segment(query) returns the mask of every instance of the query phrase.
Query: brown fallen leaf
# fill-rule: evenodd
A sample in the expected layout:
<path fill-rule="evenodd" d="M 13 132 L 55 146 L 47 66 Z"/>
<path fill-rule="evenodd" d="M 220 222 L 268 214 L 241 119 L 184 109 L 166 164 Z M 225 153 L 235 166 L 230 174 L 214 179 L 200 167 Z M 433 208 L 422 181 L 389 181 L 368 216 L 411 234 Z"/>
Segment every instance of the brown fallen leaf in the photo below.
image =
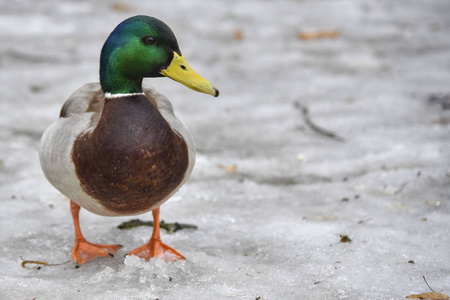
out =
<path fill-rule="evenodd" d="M 55 264 L 51 264 L 45 261 L 40 261 L 28 260 L 24 260 L 21 256 L 22 262 L 21 264 L 22 268 L 25 268 L 26 264 L 34 264 L 48 266 L 57 266 L 69 263 L 71 261 L 69 261 L 62 263 Z M 39 266 L 38 268 L 40 268 Z"/>
<path fill-rule="evenodd" d="M 324 215 L 316 215 L 311 217 L 308 219 L 315 221 L 325 221 L 332 220 L 336 220 L 339 218 L 336 216 L 331 216 L 333 215 L 328 216 Z"/>
<path fill-rule="evenodd" d="M 49 265 L 48 262 L 42 261 L 37 261 L 27 260 L 23 260 L 21 264 L 22 268 L 25 268 L 25 265 L 30 263 L 33 264 L 45 265 Z"/>
<path fill-rule="evenodd" d="M 407 296 L 405 297 L 408 298 L 422 299 L 437 300 L 449 300 L 449 296 L 446 295 L 441 293 L 435 292 L 431 292 L 429 293 L 415 294 Z"/>
<path fill-rule="evenodd" d="M 240 40 L 242 39 L 244 34 L 243 30 L 239 28 L 238 30 L 237 28 L 234 32 L 233 37 L 234 40 Z"/>
<path fill-rule="evenodd" d="M 122 3 L 113 3 L 111 6 L 113 10 L 125 12 L 127 12 L 131 10 L 131 7 L 129 5 Z"/>
<path fill-rule="evenodd" d="M 346 235 L 340 235 L 340 239 L 341 237 L 340 242 L 343 243 L 351 243 L 352 241 L 353 240 Z"/>
<path fill-rule="evenodd" d="M 325 38 L 336 38 L 339 36 L 339 32 L 336 30 L 319 30 L 317 31 L 308 31 L 310 32 L 303 31 L 298 34 L 298 38 L 302 40 L 311 40 Z"/>
<path fill-rule="evenodd" d="M 445 125 L 450 124 L 450 118 L 445 117 L 441 117 L 437 119 L 432 122 L 432 124 L 434 124 Z"/>
<path fill-rule="evenodd" d="M 231 173 L 235 171 L 236 171 L 237 167 L 238 166 L 234 164 L 232 165 L 227 166 L 220 164 L 218 164 L 217 167 L 224 170 L 229 173 Z"/>

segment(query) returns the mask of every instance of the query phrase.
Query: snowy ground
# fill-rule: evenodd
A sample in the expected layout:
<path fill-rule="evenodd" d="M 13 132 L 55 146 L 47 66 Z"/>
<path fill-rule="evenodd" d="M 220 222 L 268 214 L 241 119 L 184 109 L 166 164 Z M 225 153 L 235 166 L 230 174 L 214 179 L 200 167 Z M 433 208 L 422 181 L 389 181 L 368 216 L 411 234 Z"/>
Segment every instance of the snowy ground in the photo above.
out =
<path fill-rule="evenodd" d="M 115 1 L 0 1 L 0 230 L 0 299 L 392 299 L 402 299 L 409 294 L 429 292 L 422 275 L 436 291 L 450 294 L 450 110 L 441 103 L 450 92 L 450 1 L 357 1 L 314 0 L 246 1 L 129 1 L 126 6 L 114 6 Z M 147 81 L 172 100 L 178 115 L 189 127 L 197 142 L 198 160 L 191 180 L 161 209 L 163 221 L 196 224 L 199 230 L 183 230 L 170 235 L 162 231 L 164 241 L 186 255 L 186 262 L 141 261 L 135 257 L 123 258 L 123 254 L 149 240 L 151 228 L 139 227 L 126 232 L 116 227 L 128 218 L 104 218 L 82 211 L 81 220 L 86 237 L 96 243 L 121 243 L 125 246 L 114 259 L 98 259 L 75 269 L 73 262 L 57 266 L 21 266 L 22 258 L 57 263 L 68 262 L 73 241 L 73 228 L 67 200 L 46 181 L 40 169 L 37 153 L 40 135 L 57 117 L 62 103 L 75 89 L 87 82 L 97 81 L 99 51 L 107 35 L 122 19 L 135 14 L 153 15 L 167 22 L 178 36 L 180 47 L 191 66 L 221 89 L 219 99 L 193 92 L 167 78 Z M 312 130 L 294 103 L 298 102 L 308 107 L 310 120 L 346 139 L 343 143 Z M 301 40 L 298 33 L 337 29 L 339 37 Z M 340 234 L 349 236 L 351 243 L 341 243 Z M 217 166 L 237 166 L 231 173 Z M 141 220 L 151 220 L 151 214 L 139 216 Z"/>

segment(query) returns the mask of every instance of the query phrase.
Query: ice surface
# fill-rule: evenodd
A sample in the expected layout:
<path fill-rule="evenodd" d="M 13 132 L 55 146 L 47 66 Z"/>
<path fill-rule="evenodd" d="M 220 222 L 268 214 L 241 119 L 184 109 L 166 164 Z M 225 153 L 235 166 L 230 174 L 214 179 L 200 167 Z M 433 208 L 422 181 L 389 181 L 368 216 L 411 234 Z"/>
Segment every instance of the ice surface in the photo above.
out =
<path fill-rule="evenodd" d="M 270 1 L 126 1 L 130 11 L 113 9 L 114 1 L 22 1 L 0 1 L 0 200 L 2 204 L 0 223 L 0 299 L 392 299 L 401 299 L 410 294 L 428 292 L 423 275 L 436 291 L 450 294 L 450 111 L 435 101 L 429 101 L 430 95 L 450 95 L 450 2 L 445 0 L 423 1 L 292 0 Z M 76 268 L 70 260 L 73 230 L 68 201 L 47 182 L 40 169 L 37 152 L 40 135 L 57 117 L 62 103 L 77 88 L 87 82 L 97 81 L 99 51 L 107 35 L 122 19 L 135 14 L 153 15 L 165 21 L 174 29 L 183 52 L 191 66 L 221 89 L 221 96 L 217 99 L 191 91 L 167 79 L 146 80 L 172 101 L 177 114 L 190 129 L 197 143 L 198 157 L 192 178 L 161 210 L 163 221 L 196 224 L 199 230 L 182 230 L 170 235 L 162 231 L 162 239 L 188 258 L 184 262 L 144 261 L 123 254 L 149 240 L 151 228 L 141 227 L 125 231 L 117 229 L 117 225 L 131 218 L 104 218 L 82 211 L 81 220 L 85 235 L 91 242 L 124 244 L 114 259 L 102 258 Z M 295 102 L 308 107 L 310 120 L 346 139 L 343 143 L 317 133 L 307 125 Z M 305 41 L 298 38 L 300 31 L 338 30 L 339 37 Z M 22 258 L 56 264 L 70 262 L 55 266 L 21 265 Z M 349 235 L 352 243 L 340 243 L 340 235 Z M 236 30 L 242 30 L 242 39 L 233 39 Z M 219 166 L 237 166 L 233 173 Z M 150 213 L 140 219 L 151 220 Z"/>

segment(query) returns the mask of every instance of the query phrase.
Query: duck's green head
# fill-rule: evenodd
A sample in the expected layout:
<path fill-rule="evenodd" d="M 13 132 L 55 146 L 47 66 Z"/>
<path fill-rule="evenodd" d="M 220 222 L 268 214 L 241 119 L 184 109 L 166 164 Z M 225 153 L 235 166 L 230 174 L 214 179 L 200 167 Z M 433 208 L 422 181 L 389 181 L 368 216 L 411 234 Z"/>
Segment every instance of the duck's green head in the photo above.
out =
<path fill-rule="evenodd" d="M 163 22 L 155 18 L 147 16 L 135 16 L 125 20 L 117 26 L 107 39 L 101 51 L 100 64 L 100 82 L 104 93 L 118 94 L 142 92 L 142 81 L 144 77 L 158 77 L 165 76 L 177 81 L 196 91 L 218 96 L 219 92 L 211 83 L 196 73 L 187 63 L 180 50 L 175 36 L 171 29 Z"/>

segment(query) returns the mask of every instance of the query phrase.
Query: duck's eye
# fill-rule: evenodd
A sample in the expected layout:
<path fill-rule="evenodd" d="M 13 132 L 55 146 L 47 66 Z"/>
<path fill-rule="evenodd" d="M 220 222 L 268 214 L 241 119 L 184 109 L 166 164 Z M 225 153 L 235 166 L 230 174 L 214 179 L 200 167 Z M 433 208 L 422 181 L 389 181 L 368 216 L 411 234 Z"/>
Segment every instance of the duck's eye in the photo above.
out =
<path fill-rule="evenodd" d="M 145 44 L 150 45 L 154 45 L 156 43 L 156 39 L 152 36 L 145 36 L 147 37 L 143 37 L 142 40 Z"/>

